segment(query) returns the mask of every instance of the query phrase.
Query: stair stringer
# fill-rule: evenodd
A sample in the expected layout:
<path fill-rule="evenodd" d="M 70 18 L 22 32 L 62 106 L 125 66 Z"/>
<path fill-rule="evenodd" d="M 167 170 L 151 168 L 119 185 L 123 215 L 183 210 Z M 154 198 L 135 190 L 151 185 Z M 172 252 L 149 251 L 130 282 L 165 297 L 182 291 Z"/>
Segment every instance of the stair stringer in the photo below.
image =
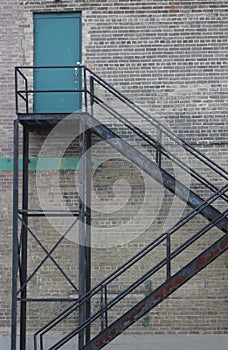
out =
<path fill-rule="evenodd" d="M 116 337 L 125 331 L 129 327 L 143 316 L 150 311 L 194 276 L 226 251 L 228 247 L 228 234 L 226 234 L 218 240 L 197 257 L 175 274 L 159 287 L 138 303 L 104 330 L 101 332 L 82 348 L 82 350 L 98 350 L 102 348 L 112 341 Z"/>
<path fill-rule="evenodd" d="M 96 119 L 88 113 L 84 113 L 84 119 L 88 128 L 92 129 L 93 131 L 113 147 L 119 151 L 123 155 L 130 160 L 154 179 L 160 183 L 171 192 L 176 194 L 180 199 L 186 203 L 192 208 L 194 209 L 201 205 L 205 202 L 202 198 L 188 188 L 163 169 L 157 166 L 158 165 L 133 147 L 110 129 L 106 125 L 102 124 Z M 209 205 L 201 210 L 200 214 L 208 220 L 212 221 L 221 214 L 220 212 L 211 205 Z M 215 225 L 219 228 L 224 232 L 228 232 L 228 219 L 225 218 Z"/>

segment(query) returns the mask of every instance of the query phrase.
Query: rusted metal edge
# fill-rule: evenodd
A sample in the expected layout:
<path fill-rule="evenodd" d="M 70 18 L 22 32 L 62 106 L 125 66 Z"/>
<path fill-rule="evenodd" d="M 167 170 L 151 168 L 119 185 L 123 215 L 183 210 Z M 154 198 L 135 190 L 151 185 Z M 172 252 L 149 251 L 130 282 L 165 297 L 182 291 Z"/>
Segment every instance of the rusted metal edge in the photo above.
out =
<path fill-rule="evenodd" d="M 82 350 L 97 350 L 101 349 L 143 316 L 170 295 L 214 260 L 227 250 L 228 246 L 228 234 L 225 234 L 212 245 L 173 276 L 163 284 L 137 304 L 108 327 L 91 340 L 88 344 L 83 347 Z"/>

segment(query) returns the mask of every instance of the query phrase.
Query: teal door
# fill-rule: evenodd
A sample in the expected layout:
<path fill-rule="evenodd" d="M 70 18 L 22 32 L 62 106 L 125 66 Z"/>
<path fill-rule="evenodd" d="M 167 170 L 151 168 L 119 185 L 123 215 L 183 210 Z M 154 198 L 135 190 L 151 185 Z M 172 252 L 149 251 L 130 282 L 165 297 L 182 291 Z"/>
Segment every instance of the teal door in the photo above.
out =
<path fill-rule="evenodd" d="M 80 13 L 54 13 L 50 14 L 34 14 L 34 66 L 74 66 L 77 62 L 81 62 L 81 17 Z M 34 90 L 77 90 L 81 88 L 81 78 L 80 69 L 76 70 L 73 68 L 51 68 L 39 69 L 34 69 Z M 47 93 L 43 92 L 34 94 L 34 113 L 69 113 L 77 111 L 81 109 L 81 94 L 76 92 L 51 92 Z"/>

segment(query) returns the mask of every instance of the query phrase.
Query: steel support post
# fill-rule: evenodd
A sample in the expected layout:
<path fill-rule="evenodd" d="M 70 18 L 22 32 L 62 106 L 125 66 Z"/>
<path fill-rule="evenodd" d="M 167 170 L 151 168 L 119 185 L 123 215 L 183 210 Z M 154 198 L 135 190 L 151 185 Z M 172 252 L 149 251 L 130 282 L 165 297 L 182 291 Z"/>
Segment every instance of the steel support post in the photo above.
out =
<path fill-rule="evenodd" d="M 16 350 L 17 344 L 16 346 L 17 334 L 17 284 L 18 262 L 18 166 L 19 144 L 19 134 L 18 136 L 19 130 L 18 122 L 16 119 L 14 122 L 14 143 L 13 147 L 14 153 L 13 158 L 14 156 L 13 175 L 13 235 L 12 258 L 12 302 L 11 325 L 11 350 Z"/>
<path fill-rule="evenodd" d="M 160 128 L 158 128 L 157 140 L 156 149 L 156 162 L 159 167 L 161 167 L 161 149 L 162 137 L 162 133 Z"/>
<path fill-rule="evenodd" d="M 85 180 L 86 182 L 85 174 L 86 166 L 84 154 L 85 154 L 85 125 L 84 120 L 80 119 L 80 136 L 79 145 L 80 151 L 79 174 L 79 297 L 82 297 L 86 292 L 86 268 L 85 270 L 86 265 L 85 260 L 86 250 L 85 217 Z M 85 311 L 86 309 L 84 302 L 79 308 L 79 327 L 85 320 L 86 315 Z M 79 333 L 78 346 L 79 350 L 85 345 L 85 332 L 84 330 Z"/>
<path fill-rule="evenodd" d="M 26 300 L 27 296 L 27 287 L 26 283 L 27 277 L 27 237 L 28 231 L 27 233 L 28 219 L 27 213 L 28 207 L 28 183 L 29 161 L 29 132 L 25 126 L 23 129 L 23 166 L 22 189 L 22 206 L 23 212 L 22 219 L 25 225 L 22 225 L 21 236 L 21 276 L 20 280 L 21 286 L 24 286 L 21 291 L 21 298 L 22 300 L 20 306 L 21 306 L 20 313 L 20 350 L 26 350 L 26 324 L 27 302 Z"/>
<path fill-rule="evenodd" d="M 87 129 L 85 134 L 86 140 L 86 244 L 85 253 L 86 275 L 86 294 L 91 290 L 91 169 L 92 171 L 91 162 L 91 136 L 92 134 L 90 129 Z M 86 319 L 89 319 L 91 315 L 91 302 L 89 298 L 86 304 Z M 89 324 L 86 329 L 86 343 L 89 342 L 91 334 L 91 327 Z"/>

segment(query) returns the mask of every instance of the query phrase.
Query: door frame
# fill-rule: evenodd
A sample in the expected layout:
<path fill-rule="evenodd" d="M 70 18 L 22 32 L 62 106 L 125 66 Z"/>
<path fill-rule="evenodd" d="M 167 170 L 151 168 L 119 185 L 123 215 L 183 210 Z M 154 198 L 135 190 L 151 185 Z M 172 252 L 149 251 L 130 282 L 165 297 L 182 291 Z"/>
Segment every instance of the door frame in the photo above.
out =
<path fill-rule="evenodd" d="M 36 18 L 60 18 L 58 17 L 65 18 L 72 18 L 72 16 L 79 19 L 79 61 L 81 64 L 82 60 L 82 12 L 80 11 L 62 11 L 60 12 L 34 12 L 33 15 L 33 64 L 34 68 L 36 66 L 35 41 Z M 81 110 L 82 104 L 82 97 L 80 93 L 79 98 L 79 104 Z M 35 70 L 33 70 L 33 85 L 35 89 Z M 35 96 L 33 96 L 33 112 L 35 112 Z M 81 73 L 79 76 L 79 80 L 80 84 L 82 84 L 81 77 Z"/>

